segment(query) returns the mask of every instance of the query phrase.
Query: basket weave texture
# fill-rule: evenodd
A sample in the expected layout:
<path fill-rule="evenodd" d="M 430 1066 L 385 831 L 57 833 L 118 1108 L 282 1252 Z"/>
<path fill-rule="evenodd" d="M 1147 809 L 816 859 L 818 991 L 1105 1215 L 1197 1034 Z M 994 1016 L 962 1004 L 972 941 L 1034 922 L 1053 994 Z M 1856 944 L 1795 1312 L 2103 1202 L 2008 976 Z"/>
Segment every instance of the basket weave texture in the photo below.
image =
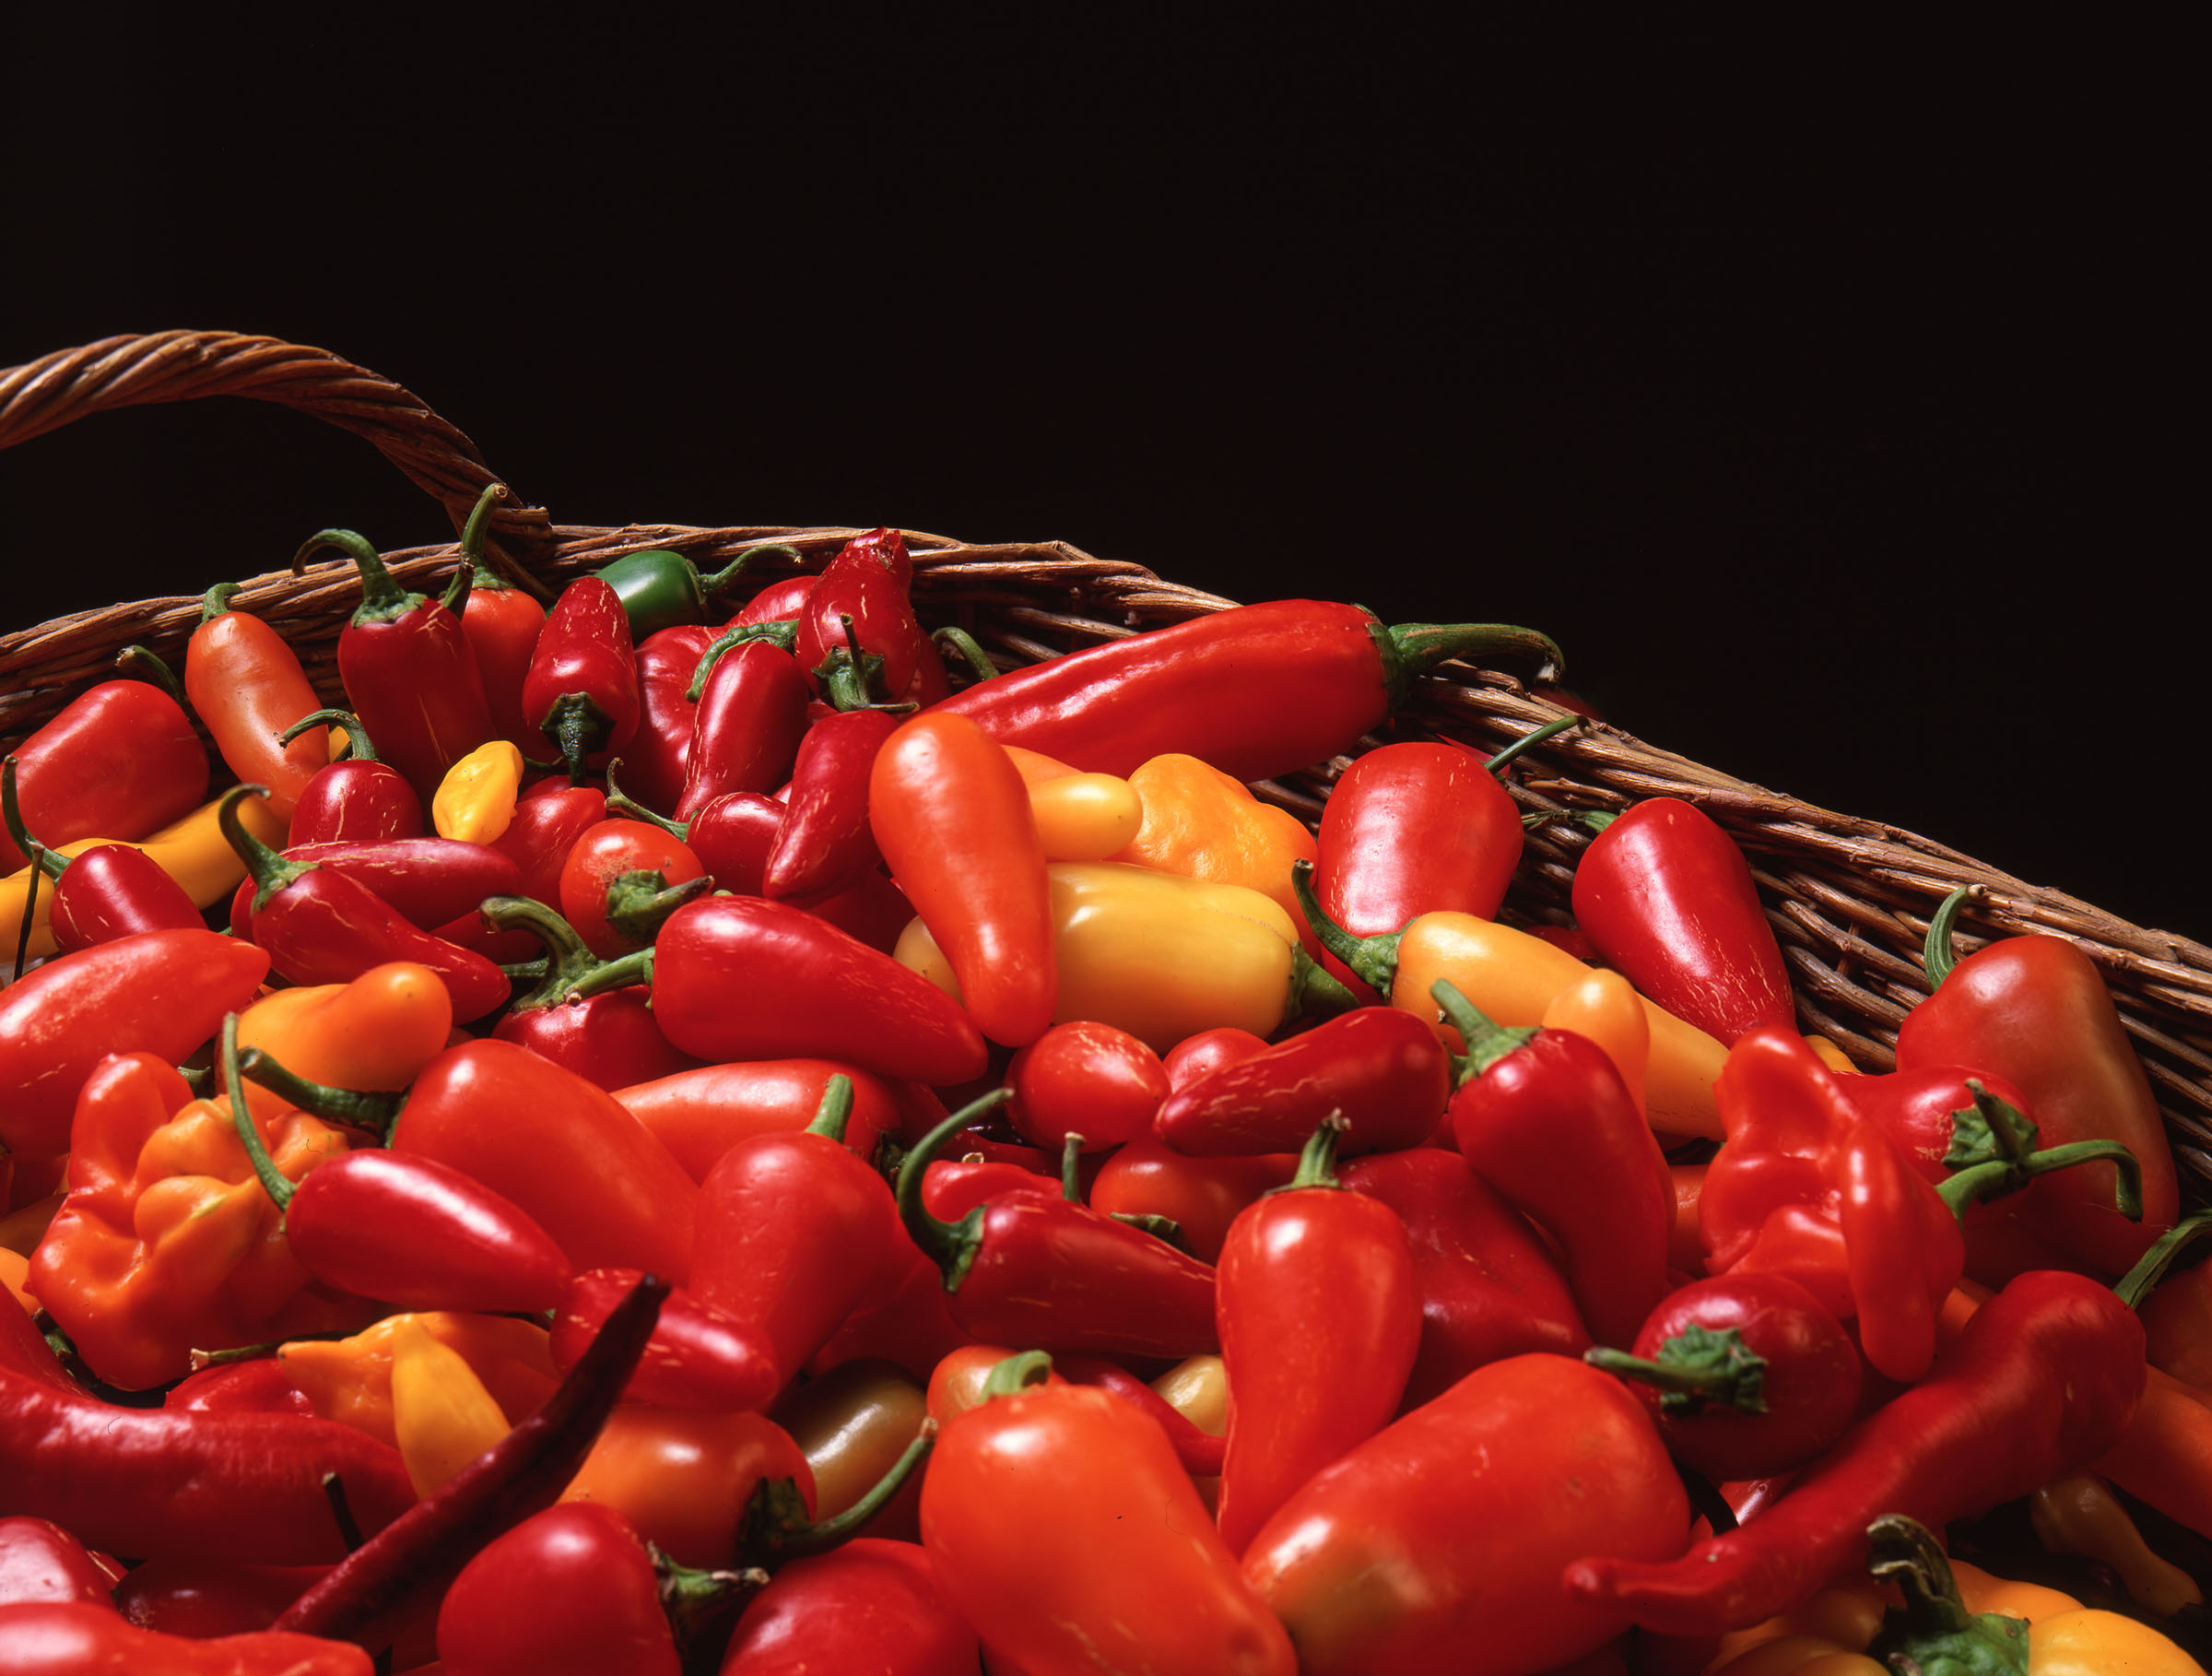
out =
<path fill-rule="evenodd" d="M 1926 992 L 1919 953 L 1933 908 L 1959 885 L 1977 887 L 1957 927 L 1961 955 L 1997 937 L 2042 932 L 2068 938 L 2097 962 L 2153 1082 L 2192 1203 L 2212 1202 L 2212 948 L 2130 924 L 1901 829 L 1783 797 L 1650 745 L 1612 726 L 1592 722 L 1557 736 L 1524 758 L 1510 788 L 1526 809 L 1619 808 L 1645 797 L 1672 796 L 1698 804 L 1744 848 L 1794 976 L 1803 1028 L 1830 1036 L 1864 1069 L 1890 1069 L 1898 1023 Z M 112 338 L 0 372 L 0 448 L 107 408 L 229 394 L 279 402 L 362 434 L 446 509 L 456 528 L 493 474 L 468 438 L 399 385 L 323 350 L 229 333 L 188 331 Z M 1003 669 L 1230 608 L 1234 601 L 1164 580 L 1137 563 L 1098 558 L 1062 542 L 977 544 L 910 530 L 915 605 L 927 626 L 958 625 L 974 634 Z M 670 547 L 711 571 L 759 542 L 789 543 L 803 560 L 766 559 L 726 594 L 727 608 L 799 568 L 819 569 L 856 530 L 833 526 L 561 525 L 512 498 L 494 515 L 488 558 L 509 576 L 544 592 L 629 551 Z M 116 653 L 135 642 L 175 662 L 201 615 L 194 596 L 118 604 L 0 636 L 0 745 L 11 749 L 87 686 L 112 675 Z M 1489 753 L 1564 713 L 1508 673 L 1451 662 L 1425 679 L 1385 733 L 1361 741 L 1362 750 L 1391 738 L 1451 738 Z M 250 578 L 232 602 L 283 631 L 320 690 L 337 702 L 335 640 L 359 596 L 354 567 L 342 561 Z M 1547 822 L 1532 832 L 1504 915 L 1520 923 L 1565 923 L 1574 863 L 1588 837 L 1575 822 Z M 1347 756 L 1257 788 L 1312 823 Z M 459 551 L 448 543 L 388 552 L 387 564 L 408 585 L 444 584 Z"/>

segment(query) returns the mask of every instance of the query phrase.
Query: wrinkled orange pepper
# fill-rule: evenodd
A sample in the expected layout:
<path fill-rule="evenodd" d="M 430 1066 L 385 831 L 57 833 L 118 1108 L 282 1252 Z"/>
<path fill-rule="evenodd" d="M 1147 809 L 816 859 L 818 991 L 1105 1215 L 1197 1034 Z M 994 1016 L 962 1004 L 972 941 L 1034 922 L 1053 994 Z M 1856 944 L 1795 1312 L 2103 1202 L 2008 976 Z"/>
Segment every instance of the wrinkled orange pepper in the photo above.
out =
<path fill-rule="evenodd" d="M 1142 824 L 1128 846 L 1106 859 L 1217 883 L 1236 884 L 1260 891 L 1282 907 L 1315 953 L 1319 948 L 1303 930 L 1304 919 L 1289 882 L 1294 863 L 1318 859 L 1317 839 L 1292 813 L 1259 800 L 1247 785 L 1193 755 L 1159 755 L 1139 765 L 1127 778 L 1142 805 Z"/>
<path fill-rule="evenodd" d="M 392 1413 L 396 1443 L 417 1493 L 427 1498 L 510 1431 L 506 1416 L 464 1356 L 431 1334 L 417 1315 L 395 1319 L 391 1374 Z"/>
<path fill-rule="evenodd" d="M 524 771 L 524 757 L 515 745 L 506 739 L 495 739 L 475 749 L 451 765 L 434 792 L 431 802 L 432 825 L 439 836 L 448 839 L 489 844 L 501 836 L 512 820 Z"/>
<path fill-rule="evenodd" d="M 341 1422 L 396 1446 L 393 1380 L 397 1338 L 403 1325 L 410 1321 L 463 1359 L 512 1425 L 536 1410 L 559 1382 L 546 1328 L 510 1317 L 454 1312 L 423 1312 L 388 1317 L 345 1340 L 300 1340 L 283 1344 L 276 1353 L 290 1379 L 319 1416 Z"/>

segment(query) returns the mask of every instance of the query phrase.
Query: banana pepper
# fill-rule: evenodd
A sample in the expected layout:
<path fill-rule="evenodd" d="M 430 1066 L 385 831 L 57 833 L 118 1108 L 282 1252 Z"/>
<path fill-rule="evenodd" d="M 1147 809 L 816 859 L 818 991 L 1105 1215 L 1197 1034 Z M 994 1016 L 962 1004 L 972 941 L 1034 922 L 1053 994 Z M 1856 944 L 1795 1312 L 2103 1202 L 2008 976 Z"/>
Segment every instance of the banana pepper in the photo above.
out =
<path fill-rule="evenodd" d="M 31 1257 L 29 1287 L 96 1374 L 123 1388 L 146 1388 L 184 1375 L 195 1351 L 214 1351 L 355 1325 L 374 1306 L 319 1288 L 294 1258 L 281 1231 L 281 1215 L 261 1186 L 234 1127 L 228 1101 L 194 1099 L 177 1069 L 154 1055 L 141 1052 L 108 1057 L 93 1071 L 75 1107 L 65 1199 Z M 249 1114 L 280 1172 L 294 1180 L 350 1144 L 343 1132 L 260 1090 L 248 1092 Z"/>

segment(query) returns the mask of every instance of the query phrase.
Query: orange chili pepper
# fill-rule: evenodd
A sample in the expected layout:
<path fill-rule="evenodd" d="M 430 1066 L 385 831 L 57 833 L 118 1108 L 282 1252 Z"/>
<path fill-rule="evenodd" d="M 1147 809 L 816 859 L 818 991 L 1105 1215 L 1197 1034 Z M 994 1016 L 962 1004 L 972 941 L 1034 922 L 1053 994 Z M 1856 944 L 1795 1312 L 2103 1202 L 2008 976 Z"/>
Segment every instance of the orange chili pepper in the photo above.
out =
<path fill-rule="evenodd" d="M 403 1091 L 428 1062 L 446 1047 L 453 1028 L 450 990 L 430 968 L 412 962 L 381 963 L 345 984 L 297 986 L 276 990 L 241 1013 L 238 1034 L 240 1049 L 259 1048 L 299 1078 L 340 1088 L 374 1092 Z"/>
<path fill-rule="evenodd" d="M 300 1340 L 281 1345 L 276 1354 L 292 1384 L 306 1397 L 317 1415 L 347 1423 L 387 1444 L 398 1445 L 393 1379 L 401 1329 L 411 1322 L 464 1360 L 511 1424 L 535 1411 L 559 1383 L 546 1328 L 512 1317 L 440 1311 L 390 1316 L 345 1340 Z"/>
<path fill-rule="evenodd" d="M 1291 868 L 1299 860 L 1316 861 L 1319 852 L 1315 836 L 1289 811 L 1260 801 L 1244 784 L 1194 756 L 1171 753 L 1154 757 L 1137 767 L 1127 778 L 1142 806 L 1142 825 L 1126 848 L 1107 858 L 1217 883 L 1241 884 L 1269 896 L 1302 928 L 1305 922 L 1291 885 Z M 1319 951 L 1308 935 L 1310 950 Z"/>
<path fill-rule="evenodd" d="M 323 705 L 291 646 L 277 631 L 257 617 L 227 607 L 239 584 L 223 584 L 210 589 L 203 600 L 203 618 L 187 645 L 183 680 L 186 695 L 209 731 L 225 762 L 241 780 L 269 786 L 268 812 L 280 823 L 286 822 L 307 782 L 332 759 L 327 731 L 310 730 L 284 745 L 278 736 Z"/>

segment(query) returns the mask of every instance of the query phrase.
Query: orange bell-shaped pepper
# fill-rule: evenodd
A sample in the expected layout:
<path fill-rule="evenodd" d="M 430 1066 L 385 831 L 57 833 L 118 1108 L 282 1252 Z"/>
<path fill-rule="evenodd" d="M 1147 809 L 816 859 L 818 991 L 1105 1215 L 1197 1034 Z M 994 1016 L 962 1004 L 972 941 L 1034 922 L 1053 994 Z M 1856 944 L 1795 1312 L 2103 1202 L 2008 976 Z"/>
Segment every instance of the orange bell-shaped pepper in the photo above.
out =
<path fill-rule="evenodd" d="M 400 1442 L 394 1382 L 403 1333 L 417 1328 L 435 1343 L 460 1358 L 511 1425 L 533 1412 L 550 1394 L 559 1379 L 550 1355 L 548 1331 L 534 1324 L 511 1317 L 443 1311 L 392 1316 L 344 1340 L 306 1340 L 282 1344 L 276 1354 L 292 1384 L 306 1397 L 316 1415 L 346 1423 L 396 1447 Z"/>
<path fill-rule="evenodd" d="M 1127 846 L 1108 859 L 1216 883 L 1235 884 L 1256 890 L 1276 902 L 1302 931 L 1304 920 L 1291 886 L 1291 868 L 1299 860 L 1316 861 L 1318 851 L 1316 837 L 1289 811 L 1260 801 L 1244 784 L 1194 756 L 1170 753 L 1152 758 L 1136 768 L 1127 778 L 1141 802 L 1143 824 Z"/>

